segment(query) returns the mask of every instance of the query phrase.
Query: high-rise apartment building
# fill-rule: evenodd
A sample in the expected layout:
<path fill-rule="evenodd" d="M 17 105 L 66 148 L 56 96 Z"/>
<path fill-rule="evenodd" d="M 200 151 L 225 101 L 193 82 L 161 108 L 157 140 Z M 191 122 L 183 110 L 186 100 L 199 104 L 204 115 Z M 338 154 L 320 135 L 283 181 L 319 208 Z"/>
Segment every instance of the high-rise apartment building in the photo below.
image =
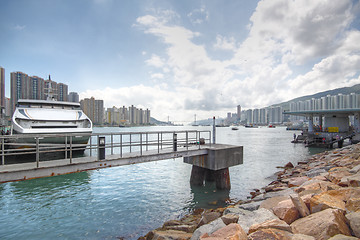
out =
<path fill-rule="evenodd" d="M 70 102 L 74 102 L 78 103 L 79 101 L 79 96 L 77 92 L 70 92 L 68 96 L 68 101 Z"/>
<path fill-rule="evenodd" d="M 94 96 L 90 98 L 86 98 L 80 101 L 80 103 L 81 107 L 84 112 L 91 120 L 94 124 L 103 124 L 104 114 L 104 107 L 103 100 L 95 100 Z"/>
<path fill-rule="evenodd" d="M 56 82 L 51 80 L 50 75 L 48 80 L 35 76 L 30 77 L 26 74 L 21 72 L 12 72 L 10 75 L 10 85 L 11 112 L 15 111 L 15 106 L 19 98 L 20 99 L 25 99 L 46 100 L 50 96 L 56 100 L 61 101 L 67 101 L 68 90 L 68 86 L 65 84 Z"/>
<path fill-rule="evenodd" d="M 148 109 L 145 110 L 136 108 L 133 105 L 128 108 L 124 106 L 120 108 L 116 108 L 115 106 L 111 108 L 107 108 L 105 116 L 106 116 L 106 122 L 113 125 L 117 125 L 130 124 L 136 125 L 149 124 L 150 122 L 150 110 Z"/>
<path fill-rule="evenodd" d="M 66 84 L 60 83 L 58 84 L 57 85 L 58 94 L 57 99 L 59 101 L 68 101 L 68 86 Z"/>
<path fill-rule="evenodd" d="M 0 66 L 0 106 L 2 109 L 5 108 L 5 69 Z"/>
<path fill-rule="evenodd" d="M 11 110 L 12 114 L 14 112 L 16 103 L 17 103 L 18 99 L 30 99 L 30 84 L 29 77 L 27 74 L 20 72 L 12 72 L 10 75 L 10 80 L 11 84 L 10 88 Z"/>
<path fill-rule="evenodd" d="M 240 121 L 241 119 L 241 107 L 239 104 L 237 107 L 237 121 Z"/>

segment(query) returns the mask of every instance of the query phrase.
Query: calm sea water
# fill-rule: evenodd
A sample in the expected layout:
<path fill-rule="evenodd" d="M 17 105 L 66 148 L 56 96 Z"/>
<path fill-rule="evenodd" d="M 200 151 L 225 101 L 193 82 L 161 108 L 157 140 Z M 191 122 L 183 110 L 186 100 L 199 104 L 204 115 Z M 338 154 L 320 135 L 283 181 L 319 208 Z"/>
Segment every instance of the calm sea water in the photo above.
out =
<path fill-rule="evenodd" d="M 240 128 L 237 132 L 227 128 L 217 128 L 216 142 L 244 146 L 244 164 L 230 168 L 230 175 L 232 187 L 230 191 L 219 191 L 211 184 L 201 187 L 192 188 L 189 183 L 191 171 L 191 165 L 183 163 L 182 159 L 172 159 L 155 162 L 132 165 L 39 179 L 4 184 L 0 184 L 0 239 L 117 239 L 121 237 L 127 239 L 136 239 L 151 230 L 161 226 L 167 220 L 179 218 L 197 208 L 210 208 L 224 205 L 229 198 L 234 201 L 245 199 L 254 188 L 261 188 L 270 182 L 272 174 L 277 171 L 276 166 L 282 166 L 289 161 L 295 163 L 306 158 L 317 151 L 311 152 L 301 144 L 294 145 L 290 143 L 296 131 L 286 131 L 284 127 L 270 128 Z M 192 129 L 211 130 L 213 127 L 152 127 L 126 128 L 96 128 L 94 132 L 127 131 L 149 131 L 188 130 Z"/>

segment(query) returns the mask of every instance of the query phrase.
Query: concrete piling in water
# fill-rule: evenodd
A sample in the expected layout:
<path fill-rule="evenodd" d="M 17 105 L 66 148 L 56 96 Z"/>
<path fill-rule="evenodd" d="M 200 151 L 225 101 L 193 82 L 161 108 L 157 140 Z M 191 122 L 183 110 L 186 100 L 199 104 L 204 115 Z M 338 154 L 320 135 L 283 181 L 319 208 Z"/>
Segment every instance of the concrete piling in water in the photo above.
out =
<path fill-rule="evenodd" d="M 189 157 L 184 157 L 184 162 L 187 163 L 192 164 L 192 171 L 191 175 L 190 182 L 192 186 L 202 186 L 204 183 L 204 181 L 216 181 L 216 189 L 230 189 L 231 187 L 229 169 L 229 167 L 238 165 L 243 163 L 243 147 L 237 147 L 229 145 L 223 145 L 219 144 L 214 147 L 210 147 L 208 155 L 200 155 Z"/>
<path fill-rule="evenodd" d="M 214 182 L 215 180 L 217 190 L 218 189 L 225 190 L 230 190 L 231 188 L 229 169 L 228 168 L 217 170 L 212 170 L 200 167 L 193 165 L 191 174 L 190 183 L 193 186 L 203 186 L 205 181 L 206 182 Z"/>

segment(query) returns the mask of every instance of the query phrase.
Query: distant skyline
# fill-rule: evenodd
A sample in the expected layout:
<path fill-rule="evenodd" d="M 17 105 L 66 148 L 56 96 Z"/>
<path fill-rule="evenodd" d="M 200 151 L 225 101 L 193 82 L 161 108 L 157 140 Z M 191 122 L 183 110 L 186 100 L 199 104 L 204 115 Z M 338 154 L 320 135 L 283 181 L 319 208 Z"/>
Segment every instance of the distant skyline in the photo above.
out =
<path fill-rule="evenodd" d="M 79 92 L 80 99 L 93 97 L 104 100 L 104 107 L 130 105 L 151 109 L 152 116 L 163 121 L 182 121 L 191 122 L 195 113 L 199 120 L 215 116 L 225 117 L 227 112 L 236 112 L 236 106 L 241 105 L 242 109 L 264 107 L 305 95 L 336 88 L 351 86 L 360 83 L 360 1 L 344 0 L 340 1 L 322 0 L 317 1 L 295 0 L 226 0 L 191 1 L 159 0 L 75 0 L 0 0 L 0 64 L 5 70 L 6 97 L 10 97 L 10 72 L 21 71 L 27 74 L 45 78 L 50 74 L 54 81 L 67 84 L 70 92 Z"/>

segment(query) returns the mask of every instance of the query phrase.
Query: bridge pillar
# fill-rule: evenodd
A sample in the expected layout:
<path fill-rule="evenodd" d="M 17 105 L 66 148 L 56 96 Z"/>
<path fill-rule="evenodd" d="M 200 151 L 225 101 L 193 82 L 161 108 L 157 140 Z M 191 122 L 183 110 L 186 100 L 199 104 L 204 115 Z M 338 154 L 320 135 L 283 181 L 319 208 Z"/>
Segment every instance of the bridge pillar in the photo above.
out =
<path fill-rule="evenodd" d="M 215 181 L 217 190 L 218 189 L 222 189 L 221 190 L 225 189 L 230 190 L 231 188 L 229 169 L 228 168 L 217 170 L 212 170 L 200 167 L 193 165 L 190 180 L 190 184 L 193 186 L 203 186 L 205 181 L 206 183 L 207 181 L 211 182 Z"/>
<path fill-rule="evenodd" d="M 184 157 L 184 162 L 193 165 L 191 175 L 190 182 L 192 186 L 202 186 L 205 181 L 215 181 L 217 189 L 231 189 L 229 167 L 239 165 L 243 163 L 243 146 L 235 146 L 218 144 L 215 146 L 213 146 L 208 149 L 208 154 L 204 155 L 197 155 L 188 157 Z"/>

